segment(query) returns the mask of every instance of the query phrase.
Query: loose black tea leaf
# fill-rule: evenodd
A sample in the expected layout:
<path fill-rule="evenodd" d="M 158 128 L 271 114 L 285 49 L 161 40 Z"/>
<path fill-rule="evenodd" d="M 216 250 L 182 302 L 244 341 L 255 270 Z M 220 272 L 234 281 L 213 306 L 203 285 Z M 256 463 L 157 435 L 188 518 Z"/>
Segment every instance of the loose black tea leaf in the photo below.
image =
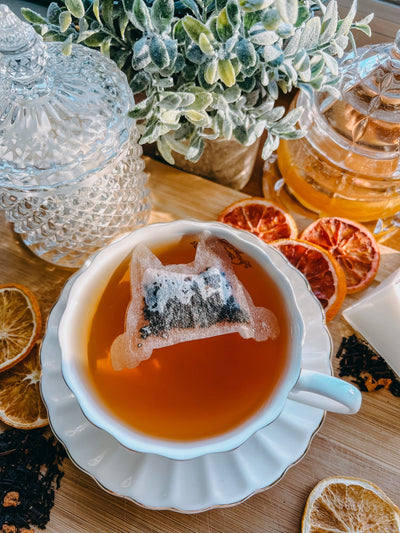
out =
<path fill-rule="evenodd" d="M 41 428 L 27 431 L 10 428 L 0 434 L 0 527 L 0 531 L 10 530 L 19 533 L 28 530 L 33 526 L 44 529 L 50 518 L 50 512 L 54 504 L 55 490 L 59 488 L 63 472 L 61 468 L 66 452 L 60 443 L 45 429 Z"/>
<path fill-rule="evenodd" d="M 384 359 L 378 354 L 364 341 L 355 334 L 343 339 L 336 355 L 339 360 L 339 377 L 350 377 L 352 382 L 356 384 L 362 392 L 370 392 L 384 388 L 389 390 L 395 396 L 400 396 L 400 380 L 388 365 Z"/>

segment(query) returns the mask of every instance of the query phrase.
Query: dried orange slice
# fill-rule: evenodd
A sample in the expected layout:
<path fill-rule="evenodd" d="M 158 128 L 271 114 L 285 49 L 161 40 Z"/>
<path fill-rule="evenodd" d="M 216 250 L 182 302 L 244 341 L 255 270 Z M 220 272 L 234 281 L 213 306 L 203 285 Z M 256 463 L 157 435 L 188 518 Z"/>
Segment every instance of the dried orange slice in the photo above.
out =
<path fill-rule="evenodd" d="M 298 234 L 297 224 L 291 215 L 275 204 L 262 198 L 251 197 L 238 201 L 230 205 L 219 214 L 218 220 L 236 228 L 246 230 L 254 234 L 264 241 L 269 242 L 283 238 L 296 238 Z"/>
<path fill-rule="evenodd" d="M 34 345 L 41 330 L 42 321 L 38 302 L 33 293 L 24 286 L 16 284 L 0 285 L 0 372 L 10 368 L 23 359 L 30 351 Z"/>
<path fill-rule="evenodd" d="M 14 284 L 0 286 L 0 372 L 10 368 L 24 358 L 30 351 L 34 345 L 40 332 L 42 323 L 39 305 L 36 298 L 32 292 L 22 285 Z"/>
<path fill-rule="evenodd" d="M 302 519 L 302 533 L 342 532 L 367 533 L 400 533 L 400 510 L 379 487 L 368 481 L 362 479 L 349 477 L 331 477 L 322 480 L 314 487 L 307 500 Z"/>
<path fill-rule="evenodd" d="M 40 394 L 40 385 L 41 371 L 39 353 L 39 342 L 34 347 L 26 357 L 16 365 L 4 372 L 0 374 L 0 420 L 7 424 L 20 429 L 31 429 L 44 426 L 48 424 L 47 411 Z"/>
<path fill-rule="evenodd" d="M 347 293 L 355 293 L 365 288 L 372 283 L 377 273 L 380 259 L 380 254 L 379 247 L 372 233 L 364 226 L 354 221 L 348 219 L 336 217 L 325 217 L 317 220 L 312 223 L 305 229 L 301 235 L 301 239 L 321 246 L 332 254 L 344 270 L 346 276 L 347 288 Z"/>
<path fill-rule="evenodd" d="M 270 244 L 281 252 L 289 261 L 294 266 L 305 276 L 309 283 L 313 292 L 321 304 L 324 309 L 327 323 L 333 319 L 339 310 L 343 302 L 346 295 L 346 282 L 344 272 L 332 255 L 322 248 L 311 243 L 295 239 L 281 239 Z"/>

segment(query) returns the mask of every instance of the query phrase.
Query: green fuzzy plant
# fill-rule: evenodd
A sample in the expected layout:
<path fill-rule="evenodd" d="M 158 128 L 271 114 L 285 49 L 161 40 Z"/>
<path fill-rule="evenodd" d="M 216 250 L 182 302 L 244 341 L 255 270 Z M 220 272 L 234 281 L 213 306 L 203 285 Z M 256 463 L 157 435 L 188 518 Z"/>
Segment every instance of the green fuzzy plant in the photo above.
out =
<path fill-rule="evenodd" d="M 265 131 L 268 131 L 262 153 L 264 160 L 277 148 L 280 138 L 289 139 L 299 138 L 303 134 L 296 126 L 303 109 L 297 108 L 285 114 L 285 108 L 277 103 L 280 92 L 287 93 L 296 88 L 307 91 L 329 91 L 337 97 L 338 61 L 350 41 L 354 44 L 352 30 L 358 29 L 370 36 L 370 16 L 355 23 L 356 5 L 355 1 L 345 18 L 339 18 L 336 0 L 332 0 L 326 5 L 319 0 L 60 0 L 49 5 L 46 19 L 30 9 L 23 9 L 24 16 L 46 40 L 63 41 L 63 50 L 68 55 L 74 42 L 99 49 L 104 55 L 110 57 L 126 75 L 134 94 L 142 93 L 146 96 L 129 113 L 137 121 L 141 134 L 140 144 L 156 143 L 161 154 L 168 163 L 174 164 L 172 152 L 183 154 L 190 161 L 197 162 L 203 153 L 205 139 L 235 139 L 243 145 L 252 145 Z"/>

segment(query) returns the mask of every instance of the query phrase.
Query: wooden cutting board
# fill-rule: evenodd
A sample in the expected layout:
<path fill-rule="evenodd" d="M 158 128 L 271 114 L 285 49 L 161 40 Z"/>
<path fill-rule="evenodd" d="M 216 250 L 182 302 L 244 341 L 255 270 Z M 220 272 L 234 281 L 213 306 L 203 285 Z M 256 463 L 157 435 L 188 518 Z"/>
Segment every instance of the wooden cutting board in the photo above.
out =
<path fill-rule="evenodd" d="M 144 509 L 133 503 L 109 494 L 100 488 L 97 483 L 66 459 L 65 471 L 46 532 L 54 533 L 295 533 L 300 531 L 301 514 L 309 491 L 323 477 L 342 474 L 365 478 L 378 484 L 399 506 L 400 502 L 400 400 L 385 390 L 372 393 L 363 393 L 363 404 L 359 414 L 351 416 L 328 414 L 321 429 L 314 438 L 306 455 L 299 463 L 293 466 L 275 486 L 234 507 L 210 510 L 196 515 L 184 515 L 169 511 L 152 511 Z M 179 218 L 193 218 L 201 220 L 214 220 L 223 208 L 246 195 L 195 176 L 184 173 L 154 160 L 146 158 L 153 209 L 150 222 L 167 221 Z M 65 282 L 71 276 L 71 271 L 48 265 L 30 253 L 14 234 L 10 225 L 0 218 L 0 283 L 22 282 L 37 294 L 45 319 L 58 297 Z M 400 252 L 382 245 L 382 260 L 375 286 L 400 266 Z M 329 326 L 334 342 L 334 354 L 343 336 L 352 331 L 339 315 Z M 347 296 L 344 306 L 352 304 L 361 295 Z M 294 215 L 301 229 L 308 223 L 307 219 Z"/>

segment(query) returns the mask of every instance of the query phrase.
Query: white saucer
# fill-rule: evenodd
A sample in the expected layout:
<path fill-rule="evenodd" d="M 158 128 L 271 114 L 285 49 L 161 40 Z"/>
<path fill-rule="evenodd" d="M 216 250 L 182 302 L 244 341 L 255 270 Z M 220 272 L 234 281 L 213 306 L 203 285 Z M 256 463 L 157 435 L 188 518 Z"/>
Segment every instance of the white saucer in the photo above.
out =
<path fill-rule="evenodd" d="M 274 422 L 251 437 L 242 445 L 233 451 L 213 454 L 186 461 L 178 461 L 154 455 L 135 452 L 126 449 L 107 433 L 91 424 L 83 414 L 74 395 L 64 382 L 61 372 L 61 355 L 57 335 L 58 324 L 65 307 L 71 285 L 92 260 L 88 259 L 86 265 L 69 280 L 50 315 L 41 351 L 42 375 L 41 388 L 43 398 L 47 406 L 51 426 L 55 434 L 64 444 L 72 461 L 82 470 L 93 477 L 106 491 L 126 498 L 144 507 L 154 509 L 167 509 L 185 513 L 195 513 L 213 508 L 233 505 L 241 502 L 257 492 L 267 489 L 280 480 L 288 468 L 300 460 L 306 452 L 313 437 L 321 426 L 324 418 L 324 411 L 288 399 L 282 413 Z M 306 333 L 302 361 L 302 367 L 328 374 L 332 373 L 329 356 L 332 344 L 321 306 L 311 293 L 304 278 L 300 274 L 293 277 L 297 302 L 304 314 Z"/>

